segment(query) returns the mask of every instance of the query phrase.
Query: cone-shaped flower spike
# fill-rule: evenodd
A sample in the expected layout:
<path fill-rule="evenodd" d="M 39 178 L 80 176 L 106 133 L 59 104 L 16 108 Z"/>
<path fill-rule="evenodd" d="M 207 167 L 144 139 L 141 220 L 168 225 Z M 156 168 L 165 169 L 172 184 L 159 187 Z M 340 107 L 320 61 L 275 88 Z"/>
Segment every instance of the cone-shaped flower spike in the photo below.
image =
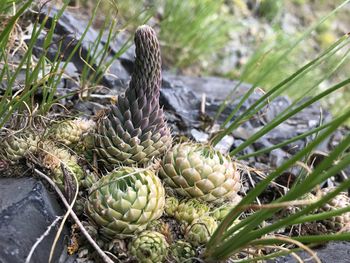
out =
<path fill-rule="evenodd" d="M 141 165 L 149 162 L 152 158 L 157 157 L 164 152 L 170 146 L 172 141 L 170 131 L 165 122 L 163 111 L 160 107 L 159 102 L 159 98 L 161 82 L 161 60 L 159 44 L 154 30 L 148 26 L 144 25 L 136 30 L 135 37 L 136 55 L 134 69 L 129 86 L 124 96 L 119 97 L 116 105 L 113 105 L 106 116 L 98 121 L 95 142 L 96 150 L 100 160 L 108 167 L 112 167 L 118 164 L 130 165 L 135 164 Z"/>

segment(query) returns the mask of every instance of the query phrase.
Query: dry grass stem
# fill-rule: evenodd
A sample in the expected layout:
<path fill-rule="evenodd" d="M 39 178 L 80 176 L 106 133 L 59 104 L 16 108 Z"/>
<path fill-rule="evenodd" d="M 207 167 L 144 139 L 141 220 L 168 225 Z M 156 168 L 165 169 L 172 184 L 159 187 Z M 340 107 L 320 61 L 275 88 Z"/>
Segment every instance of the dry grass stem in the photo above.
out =
<path fill-rule="evenodd" d="M 105 263 L 114 263 L 112 259 L 101 249 L 86 230 L 77 216 L 71 208 L 71 207 L 61 191 L 51 179 L 43 173 L 37 169 L 34 169 L 34 172 L 39 176 L 47 181 L 55 190 L 59 196 L 65 206 L 68 210 L 69 213 L 73 219 L 79 227 L 82 233 L 97 252 Z"/>
<path fill-rule="evenodd" d="M 35 250 L 37 247 L 50 232 L 51 230 L 58 222 L 60 220 L 64 217 L 60 216 L 57 216 L 55 220 L 49 225 L 47 229 L 37 240 L 31 248 L 30 252 L 28 254 L 27 259 L 26 257 L 25 263 L 30 263 L 32 255 L 33 255 Z"/>

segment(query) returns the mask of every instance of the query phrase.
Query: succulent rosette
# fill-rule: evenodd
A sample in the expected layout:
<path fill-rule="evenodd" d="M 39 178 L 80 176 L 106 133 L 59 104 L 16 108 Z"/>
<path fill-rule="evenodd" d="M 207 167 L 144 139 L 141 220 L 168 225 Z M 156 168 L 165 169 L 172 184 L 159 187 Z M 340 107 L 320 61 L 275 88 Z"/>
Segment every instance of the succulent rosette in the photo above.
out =
<path fill-rule="evenodd" d="M 63 148 L 57 146 L 52 142 L 48 141 L 44 141 L 39 143 L 38 152 L 42 163 L 44 167 L 51 170 L 51 176 L 54 182 L 62 189 L 64 189 L 64 174 L 60 165 L 63 164 L 64 168 L 76 178 L 79 185 L 85 174 L 83 170 L 79 165 L 76 156 L 71 155 L 69 151 Z"/>
<path fill-rule="evenodd" d="M 97 181 L 89 191 L 89 196 L 86 205 L 86 212 L 90 219 L 101 228 L 101 233 L 110 238 L 124 238 L 144 230 L 151 221 L 160 217 L 163 213 L 165 200 L 165 192 L 160 180 L 151 170 L 142 169 L 127 167 L 123 167 L 111 172 Z"/>
<path fill-rule="evenodd" d="M 67 146 L 78 143 L 82 139 L 83 135 L 91 131 L 95 128 L 95 124 L 92 120 L 79 119 L 81 118 L 73 120 L 67 120 L 53 124 L 49 129 L 47 134 L 49 138 L 56 142 L 62 143 Z"/>
<path fill-rule="evenodd" d="M 224 200 L 231 200 L 235 198 L 240 187 L 240 174 L 237 170 L 234 164 L 229 157 L 223 155 L 218 151 L 215 150 L 210 146 L 192 143 L 184 143 L 176 145 L 166 153 L 162 161 L 159 173 L 165 184 L 175 190 L 179 195 L 192 198 L 196 198 L 208 202 L 221 202 Z"/>
<path fill-rule="evenodd" d="M 175 217 L 175 213 L 178 207 L 179 203 L 178 199 L 174 197 L 167 197 L 165 201 L 165 213 L 169 216 Z"/>
<path fill-rule="evenodd" d="M 195 250 L 190 243 L 187 242 L 182 240 L 178 240 L 171 245 L 169 249 L 170 251 L 170 255 L 173 260 L 178 263 L 187 262 L 191 263 L 195 261 L 190 259 L 193 258 L 196 256 L 196 252 Z"/>
<path fill-rule="evenodd" d="M 185 236 L 187 241 L 191 243 L 192 245 L 197 246 L 203 245 L 207 243 L 217 227 L 217 223 L 215 219 L 213 217 L 209 216 L 202 216 L 202 217 L 195 219 L 189 227 L 187 228 Z"/>
<path fill-rule="evenodd" d="M 211 211 L 211 216 L 214 218 L 218 221 L 222 221 L 228 214 L 236 205 L 237 204 L 233 204 L 229 203 L 230 204 L 224 204 L 224 205 L 217 208 L 214 208 L 212 212 Z"/>
<path fill-rule="evenodd" d="M 242 197 L 238 195 L 232 200 L 229 201 L 231 202 L 227 202 L 216 204 L 210 204 L 210 211 L 209 215 L 219 222 L 221 222 L 228 214 L 232 209 L 238 205 L 238 204 L 242 199 Z"/>
<path fill-rule="evenodd" d="M 34 152 L 37 148 L 37 146 L 39 139 L 36 135 L 29 131 L 24 131 L 26 132 L 22 132 L 10 134 L 4 138 L 0 144 L 0 155 L 11 162 L 15 162 L 25 157 L 29 153 Z"/>
<path fill-rule="evenodd" d="M 348 195 L 344 192 L 341 192 L 332 199 L 325 204 L 319 208 L 317 212 L 326 212 L 348 207 L 350 206 L 350 199 Z M 348 212 L 326 219 L 322 220 L 323 223 L 329 227 L 332 231 L 336 232 L 341 230 L 347 225 L 350 223 L 350 212 Z M 334 190 L 334 188 L 329 187 L 331 188 L 325 188 L 321 189 L 321 193 L 323 197 L 324 196 L 330 192 Z"/>
<path fill-rule="evenodd" d="M 130 254 L 136 258 L 137 262 L 144 263 L 156 263 L 163 262 L 167 255 L 168 249 L 168 244 L 166 241 L 165 236 L 157 232 L 153 231 L 144 231 L 136 237 L 130 245 Z"/>
<path fill-rule="evenodd" d="M 206 204 L 195 199 L 191 199 L 187 200 L 184 200 L 180 203 L 175 211 L 174 215 L 176 219 L 180 222 L 184 222 L 188 224 L 192 223 L 192 221 L 198 218 L 207 213 L 208 213 L 209 209 L 209 208 Z"/>

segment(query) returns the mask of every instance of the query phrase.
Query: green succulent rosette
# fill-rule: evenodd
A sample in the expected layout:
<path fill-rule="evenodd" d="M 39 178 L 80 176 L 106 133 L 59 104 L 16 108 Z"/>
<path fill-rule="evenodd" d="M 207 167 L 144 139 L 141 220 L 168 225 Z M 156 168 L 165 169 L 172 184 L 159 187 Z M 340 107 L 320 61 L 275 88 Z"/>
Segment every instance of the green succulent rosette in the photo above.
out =
<path fill-rule="evenodd" d="M 194 220 L 191 225 L 187 228 L 185 236 L 186 240 L 192 244 L 192 245 L 197 247 L 201 245 L 203 245 L 207 243 L 217 227 L 217 223 L 215 219 L 213 217 L 207 216 L 203 216 L 199 218 Z"/>
<path fill-rule="evenodd" d="M 192 221 L 202 216 L 207 213 L 208 213 L 209 209 L 209 207 L 204 203 L 195 199 L 191 199 L 187 200 L 183 200 L 178 206 L 174 214 L 176 219 L 180 222 L 188 224 L 192 223 Z"/>
<path fill-rule="evenodd" d="M 344 192 L 341 192 L 332 199 L 326 203 L 317 210 L 317 212 L 321 213 L 322 212 L 326 212 L 335 210 L 345 208 L 350 206 L 350 199 L 348 195 Z M 341 230 L 350 224 L 350 212 L 346 212 L 339 215 L 331 217 L 327 219 L 322 220 L 322 224 L 323 223 L 333 232 L 337 232 Z M 334 190 L 336 189 L 332 187 L 328 187 L 330 188 L 325 188 L 321 189 L 321 195 L 324 196 Z"/>
<path fill-rule="evenodd" d="M 159 179 L 151 170 L 142 169 L 127 167 L 123 167 L 111 172 L 97 181 L 90 190 L 88 199 L 86 205 L 86 212 L 89 218 L 95 222 L 101 229 L 101 233 L 110 238 L 126 238 L 145 229 L 151 221 L 159 218 L 163 214 L 165 199 L 165 193 L 164 188 Z"/>
<path fill-rule="evenodd" d="M 163 159 L 159 173 L 165 184 L 173 189 L 180 195 L 186 197 L 199 199 L 203 201 L 220 203 L 224 200 L 229 200 L 235 198 L 240 188 L 240 174 L 236 169 L 234 164 L 229 157 L 223 155 L 218 151 L 215 150 L 210 146 L 192 143 L 184 143 L 176 145 L 166 153 Z"/>
<path fill-rule="evenodd" d="M 153 231 L 149 231 L 147 230 L 138 235 L 132 242 L 129 250 L 131 255 L 136 258 L 137 262 L 144 263 L 156 263 L 163 262 L 167 256 L 168 248 L 168 244 L 166 241 L 165 237 L 161 234 L 157 232 Z"/>
<path fill-rule="evenodd" d="M 169 249 L 171 258 L 177 263 L 187 262 L 191 263 L 195 261 L 190 259 L 193 258 L 196 256 L 196 252 L 195 250 L 190 243 L 187 242 L 182 240 L 178 240 L 171 245 Z"/>
<path fill-rule="evenodd" d="M 36 151 L 38 142 L 40 138 L 28 130 L 24 132 L 15 133 L 5 136 L 0 145 L 0 156 L 9 161 L 13 163 L 25 157 L 29 153 Z"/>
<path fill-rule="evenodd" d="M 91 131 L 95 128 L 95 124 L 92 120 L 78 119 L 73 120 L 67 120 L 56 123 L 52 125 L 49 129 L 47 133 L 48 138 L 56 142 L 61 143 L 67 146 L 78 143 L 82 139 L 83 135 Z"/>
<path fill-rule="evenodd" d="M 167 197 L 165 201 L 165 213 L 169 216 L 174 217 L 175 215 L 175 213 L 179 205 L 179 202 L 177 198 L 173 197 Z"/>

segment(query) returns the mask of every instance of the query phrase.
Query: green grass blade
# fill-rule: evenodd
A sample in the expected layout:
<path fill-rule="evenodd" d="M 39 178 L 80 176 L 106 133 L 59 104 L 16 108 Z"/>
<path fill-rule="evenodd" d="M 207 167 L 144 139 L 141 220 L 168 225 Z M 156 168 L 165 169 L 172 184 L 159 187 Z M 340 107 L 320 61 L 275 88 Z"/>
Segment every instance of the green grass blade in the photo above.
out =
<path fill-rule="evenodd" d="M 229 155 L 233 156 L 257 140 L 283 122 L 298 113 L 305 108 L 309 106 L 330 94 L 343 87 L 350 83 L 350 78 L 349 78 L 337 84 L 332 87 L 309 99 L 293 110 L 281 116 L 277 116 L 274 120 L 265 126 L 260 130 L 235 149 L 229 153 L 231 154 Z"/>
<path fill-rule="evenodd" d="M 270 90 L 255 102 L 244 112 L 237 117 L 234 122 L 230 124 L 230 126 L 217 136 L 213 141 L 213 145 L 215 145 L 225 136 L 231 132 L 241 124 L 241 122 L 244 118 L 248 119 L 251 117 L 261 109 L 268 104 L 269 100 L 273 99 L 272 95 L 276 94 L 275 96 L 279 95 L 278 91 L 283 88 L 287 84 L 296 80 L 300 75 L 314 67 L 326 59 L 329 55 L 338 50 L 340 45 L 345 44 L 349 37 L 350 36 L 344 36 L 332 45 L 319 56 L 305 65 L 290 76 L 285 79 Z M 248 91 L 242 98 L 238 104 L 233 111 L 232 111 L 223 124 L 222 127 L 226 126 L 231 119 L 235 116 L 243 104 L 249 97 L 252 94 L 256 87 L 252 86 Z"/>
<path fill-rule="evenodd" d="M 258 183 L 255 188 L 250 191 L 242 200 L 235 209 L 232 210 L 218 227 L 210 240 L 208 244 L 208 254 L 213 253 L 216 248 L 215 244 L 221 243 L 219 241 L 223 239 L 223 235 L 227 232 L 227 235 L 230 235 L 245 225 L 245 223 L 249 224 L 253 221 L 254 217 L 260 213 L 257 213 L 241 222 L 235 226 L 233 226 L 227 231 L 228 228 L 238 216 L 240 211 L 239 208 L 252 202 L 266 187 L 271 181 L 282 173 L 286 169 L 302 158 L 306 154 L 317 146 L 321 142 L 326 138 L 338 127 L 346 120 L 350 117 L 350 110 L 348 112 L 332 122 L 332 126 L 331 126 L 317 137 L 315 140 L 308 145 L 301 151 L 297 153 L 273 172 L 264 180 Z M 347 142 L 344 142 L 336 148 L 332 153 L 332 157 L 335 158 L 336 154 L 340 154 L 336 149 L 342 149 Z M 321 164 L 317 169 L 322 169 L 324 168 Z M 326 159 L 330 160 L 331 155 Z"/>

